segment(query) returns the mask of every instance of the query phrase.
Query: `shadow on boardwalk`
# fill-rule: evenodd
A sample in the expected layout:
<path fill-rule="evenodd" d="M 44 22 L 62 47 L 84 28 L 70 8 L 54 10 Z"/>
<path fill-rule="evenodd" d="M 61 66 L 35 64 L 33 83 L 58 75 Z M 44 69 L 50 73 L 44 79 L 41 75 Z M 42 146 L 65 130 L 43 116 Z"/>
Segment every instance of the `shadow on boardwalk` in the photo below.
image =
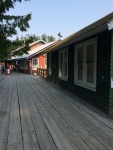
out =
<path fill-rule="evenodd" d="M 40 78 L 40 77 L 22 74 L 14 74 L 10 75 L 0 75 L 0 150 L 113 150 L 113 121 L 99 114 L 85 105 L 79 101 L 79 99 L 73 96 L 73 97 L 63 90 L 47 81 Z"/>

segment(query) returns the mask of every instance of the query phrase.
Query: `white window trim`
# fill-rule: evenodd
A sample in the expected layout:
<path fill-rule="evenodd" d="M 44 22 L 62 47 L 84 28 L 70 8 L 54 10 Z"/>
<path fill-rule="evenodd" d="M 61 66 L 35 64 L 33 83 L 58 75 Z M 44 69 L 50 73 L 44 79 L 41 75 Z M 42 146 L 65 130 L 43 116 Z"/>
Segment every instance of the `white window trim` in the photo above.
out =
<path fill-rule="evenodd" d="M 32 58 L 32 68 L 33 70 L 37 70 L 37 69 L 39 66 L 39 59 L 37 58 Z M 36 67 L 33 66 L 33 60 L 36 59 L 37 59 L 38 63 Z"/>
<path fill-rule="evenodd" d="M 46 70 L 47 68 L 47 54 L 44 54 L 44 64 Z"/>
<path fill-rule="evenodd" d="M 59 51 L 59 77 L 58 75 L 59 79 L 61 79 L 67 81 L 68 81 L 68 48 L 66 48 Z M 66 50 L 67 52 L 67 76 L 64 76 L 64 70 L 65 72 L 64 67 L 64 54 Z M 63 53 L 63 68 L 62 66 L 63 70 L 63 76 L 60 75 L 60 53 Z"/>
<path fill-rule="evenodd" d="M 75 57 L 74 62 L 74 81 L 75 85 L 78 85 L 85 88 L 89 89 L 93 91 L 96 91 L 96 71 L 97 67 L 96 69 L 97 59 L 97 38 L 93 38 L 93 39 L 80 43 L 76 45 L 75 46 L 75 51 L 73 52 L 75 52 L 74 56 L 75 54 L 74 59 Z M 86 66 L 87 68 L 86 61 L 86 46 L 92 43 L 93 43 L 94 43 L 94 82 L 93 84 L 89 83 L 86 81 L 87 79 L 86 80 L 87 76 L 87 71 Z M 76 66 L 77 68 L 77 48 L 82 47 L 83 45 L 83 81 L 78 80 L 77 75 L 78 77 Z"/>

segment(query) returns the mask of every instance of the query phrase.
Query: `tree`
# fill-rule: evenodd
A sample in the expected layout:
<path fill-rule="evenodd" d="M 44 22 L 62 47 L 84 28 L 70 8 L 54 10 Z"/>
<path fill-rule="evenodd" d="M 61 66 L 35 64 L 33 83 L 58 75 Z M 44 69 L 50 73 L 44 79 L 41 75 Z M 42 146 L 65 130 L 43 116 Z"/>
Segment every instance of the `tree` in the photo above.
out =
<path fill-rule="evenodd" d="M 10 37 L 16 34 L 17 34 L 16 26 L 17 27 L 21 30 L 19 31 L 27 31 L 27 28 L 29 28 L 29 23 L 28 23 L 31 18 L 31 13 L 23 16 L 16 16 L 6 15 L 7 11 L 11 10 L 10 9 L 10 8 L 14 8 L 14 6 L 16 2 L 20 2 L 20 4 L 22 0 L 0 0 L 0 59 L 6 59 L 10 52 L 10 49 L 7 48 L 11 47 L 12 43 L 9 39 L 8 41 L 8 37 Z M 28 1 L 30 0 L 26 0 L 24 1 Z"/>
<path fill-rule="evenodd" d="M 37 37 L 34 33 L 34 35 L 31 35 L 31 36 L 34 42 L 35 41 L 42 39 L 38 36 Z"/>
<path fill-rule="evenodd" d="M 42 40 L 46 42 L 47 38 L 47 35 L 44 33 L 41 37 Z"/>
<path fill-rule="evenodd" d="M 55 41 L 55 37 L 47 35 L 44 33 L 41 37 L 41 39 L 48 43 L 54 41 Z"/>
<path fill-rule="evenodd" d="M 47 41 L 48 43 L 54 41 L 55 41 L 55 37 L 51 36 L 48 35 L 47 37 Z"/>

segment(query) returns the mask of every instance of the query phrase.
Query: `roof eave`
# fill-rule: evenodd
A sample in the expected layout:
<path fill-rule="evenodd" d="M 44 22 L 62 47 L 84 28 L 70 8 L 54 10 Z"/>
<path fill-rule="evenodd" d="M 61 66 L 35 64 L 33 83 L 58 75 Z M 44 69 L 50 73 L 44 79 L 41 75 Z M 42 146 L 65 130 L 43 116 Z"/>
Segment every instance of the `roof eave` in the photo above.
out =
<path fill-rule="evenodd" d="M 44 50 L 41 50 L 27 57 L 27 60 L 37 55 L 43 51 Z"/>
<path fill-rule="evenodd" d="M 37 41 L 30 43 L 29 46 L 31 46 L 39 42 L 41 42 L 45 44 L 47 43 L 43 40 L 37 40 Z"/>
<path fill-rule="evenodd" d="M 111 30 L 113 29 L 113 19 L 109 21 L 108 25 L 108 29 Z"/>
<path fill-rule="evenodd" d="M 46 47 L 35 53 L 27 57 L 27 59 L 29 59 L 35 56 L 35 55 L 39 55 L 37 54 L 42 53 L 54 45 L 60 41 L 59 39 L 58 41 L 56 41 L 50 45 Z"/>
<path fill-rule="evenodd" d="M 104 24 L 94 29 L 83 34 L 68 41 L 62 44 L 57 47 L 55 47 L 55 48 L 50 50 L 50 51 L 45 52 L 45 53 L 49 53 L 60 49 L 66 47 L 66 46 L 74 44 L 80 41 L 85 39 L 87 36 L 87 38 L 101 32 L 107 30 L 108 28 L 108 23 Z"/>
<path fill-rule="evenodd" d="M 28 58 L 25 57 L 23 58 L 17 58 L 11 59 L 12 61 L 21 60 L 26 60 Z"/>

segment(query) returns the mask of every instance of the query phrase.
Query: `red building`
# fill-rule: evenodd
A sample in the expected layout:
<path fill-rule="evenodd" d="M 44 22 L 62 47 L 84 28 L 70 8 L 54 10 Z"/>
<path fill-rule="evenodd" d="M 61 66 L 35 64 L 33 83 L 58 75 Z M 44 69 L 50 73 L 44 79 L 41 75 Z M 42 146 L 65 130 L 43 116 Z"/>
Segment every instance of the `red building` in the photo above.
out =
<path fill-rule="evenodd" d="M 47 65 L 47 59 L 46 54 L 43 54 L 43 50 L 44 51 L 58 43 L 60 41 L 56 41 L 48 43 L 47 43 L 42 40 L 39 40 L 30 44 L 30 49 L 28 51 L 29 54 L 24 54 L 21 56 L 16 56 L 11 58 L 10 62 L 10 66 L 12 66 L 15 71 L 23 73 L 32 74 L 37 74 L 37 68 L 46 69 Z M 19 49 L 18 49 L 12 52 L 15 53 L 17 53 L 15 52 L 21 49 L 20 47 Z"/>

